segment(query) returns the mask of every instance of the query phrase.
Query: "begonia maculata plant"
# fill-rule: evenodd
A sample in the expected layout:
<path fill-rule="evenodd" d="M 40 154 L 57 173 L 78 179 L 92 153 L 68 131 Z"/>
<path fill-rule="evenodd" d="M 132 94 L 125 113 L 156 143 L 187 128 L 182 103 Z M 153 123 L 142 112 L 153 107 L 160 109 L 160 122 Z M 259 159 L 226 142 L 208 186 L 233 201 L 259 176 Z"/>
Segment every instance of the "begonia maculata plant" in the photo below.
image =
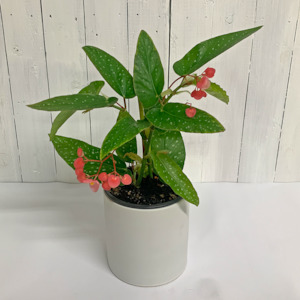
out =
<path fill-rule="evenodd" d="M 76 94 L 55 97 L 30 105 L 31 108 L 48 111 L 60 111 L 53 123 L 49 136 L 57 152 L 75 172 L 79 182 L 89 184 L 92 191 L 96 192 L 101 185 L 104 190 L 108 191 L 121 185 L 133 185 L 140 187 L 144 177 L 157 178 L 169 186 L 178 195 L 193 204 L 198 205 L 199 201 L 198 195 L 190 181 L 182 171 L 185 159 L 185 148 L 181 132 L 196 133 L 217 133 L 225 130 L 219 121 L 208 113 L 192 106 L 194 102 L 210 95 L 227 104 L 229 99 L 225 91 L 217 84 L 211 81 L 215 74 L 215 68 L 207 67 L 198 73 L 197 71 L 215 57 L 257 31 L 261 26 L 249 29 L 231 33 L 212 38 L 196 45 L 181 59 L 174 63 L 173 68 L 178 77 L 175 81 L 165 88 L 164 70 L 157 50 L 151 38 L 145 31 L 141 31 L 138 40 L 134 62 L 133 77 L 129 72 L 117 59 L 104 51 L 92 46 L 85 46 L 83 49 L 102 77 L 121 98 L 109 97 L 103 94 L 99 95 L 105 82 L 100 80 L 92 82 Z M 57 135 L 58 128 L 77 111 L 87 112 L 94 109 L 108 107 L 119 111 L 116 122 L 106 136 L 100 149 L 79 140 Z M 134 119 L 127 108 L 126 101 L 137 102 L 139 109 L 139 120 Z M 141 136 L 143 154 L 138 155 L 136 135 Z M 180 102 L 171 102 L 173 97 L 179 94 L 183 95 Z"/>

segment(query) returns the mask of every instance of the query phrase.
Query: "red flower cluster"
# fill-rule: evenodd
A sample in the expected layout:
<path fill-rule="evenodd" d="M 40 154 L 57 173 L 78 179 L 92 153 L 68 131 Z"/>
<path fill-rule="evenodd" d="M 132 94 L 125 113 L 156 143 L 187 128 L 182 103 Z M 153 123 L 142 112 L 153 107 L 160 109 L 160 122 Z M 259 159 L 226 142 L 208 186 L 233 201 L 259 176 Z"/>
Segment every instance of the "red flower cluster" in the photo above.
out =
<path fill-rule="evenodd" d="M 115 188 L 119 186 L 121 182 L 125 185 L 130 185 L 132 182 L 132 177 L 131 179 L 130 175 L 126 174 L 123 176 L 119 175 L 116 171 L 116 175 L 112 174 L 108 174 L 105 172 L 103 172 L 99 174 L 98 178 L 101 182 L 102 180 L 102 188 L 107 191 L 111 189 L 111 188 Z"/>
<path fill-rule="evenodd" d="M 210 80 L 207 78 L 211 78 L 213 77 L 215 73 L 215 69 L 213 68 L 208 68 L 200 75 L 203 76 L 199 79 L 196 75 L 195 80 L 196 78 L 196 86 L 195 90 L 191 93 L 191 95 L 194 99 L 199 100 L 202 98 L 207 96 L 207 94 L 204 90 L 209 88 L 211 83 L 210 84 Z M 196 109 L 190 105 L 185 111 L 187 117 L 192 118 L 194 117 L 196 113 Z"/>
<path fill-rule="evenodd" d="M 195 90 L 191 93 L 191 96 L 197 100 L 207 96 L 206 92 L 204 90 L 209 88 L 210 86 L 210 80 L 207 78 L 211 78 L 213 77 L 215 73 L 215 69 L 213 68 L 208 68 L 200 75 L 202 76 L 198 82 L 198 80 L 197 76 L 196 79 L 197 81 Z"/>
<path fill-rule="evenodd" d="M 84 172 L 84 166 L 86 162 L 87 161 L 84 161 L 83 157 L 78 157 L 74 162 L 75 172 L 77 176 L 78 181 L 82 183 L 86 183 L 89 184 L 90 187 L 93 192 L 97 192 L 99 188 L 100 184 L 98 180 L 92 179 L 86 174 Z M 80 147 L 77 152 L 77 154 L 82 153 L 81 155 L 83 155 L 82 149 Z"/>
<path fill-rule="evenodd" d="M 117 173 L 115 165 L 115 161 L 112 154 L 111 154 L 103 160 L 90 160 L 84 156 L 84 151 L 80 148 L 78 148 L 77 151 L 78 158 L 74 162 L 75 172 L 77 176 L 78 181 L 82 183 L 88 183 L 90 187 L 93 192 L 97 192 L 100 186 L 100 182 L 96 179 L 98 178 L 102 183 L 102 188 L 105 190 L 110 190 L 111 188 L 115 188 L 120 185 L 120 181 L 125 185 L 130 185 L 132 182 L 132 178 L 127 173 L 123 176 Z M 88 175 L 84 172 L 84 168 L 85 164 L 90 161 L 100 162 L 100 166 L 98 172 L 93 175 Z M 114 170 L 112 173 L 108 174 L 105 172 L 100 173 L 101 168 L 104 161 L 109 158 L 111 158 L 113 162 Z"/>

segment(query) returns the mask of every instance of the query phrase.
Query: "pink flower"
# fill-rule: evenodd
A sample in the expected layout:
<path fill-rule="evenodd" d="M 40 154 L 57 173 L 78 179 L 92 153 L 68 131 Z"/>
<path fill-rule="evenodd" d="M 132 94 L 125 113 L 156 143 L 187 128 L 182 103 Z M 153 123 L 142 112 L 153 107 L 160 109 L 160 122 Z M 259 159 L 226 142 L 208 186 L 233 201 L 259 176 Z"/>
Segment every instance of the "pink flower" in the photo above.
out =
<path fill-rule="evenodd" d="M 207 96 L 206 92 L 202 90 L 199 90 L 195 89 L 191 94 L 191 96 L 197 100 L 201 99 L 202 98 Z"/>
<path fill-rule="evenodd" d="M 121 183 L 122 181 L 122 184 L 126 185 L 130 185 L 132 183 L 132 179 L 130 175 L 126 174 L 122 177 Z"/>
<path fill-rule="evenodd" d="M 85 164 L 84 161 L 82 157 L 78 157 L 74 162 L 74 167 L 77 169 L 83 168 Z"/>
<path fill-rule="evenodd" d="M 95 180 L 92 180 L 89 184 L 90 187 L 93 192 L 97 192 L 100 186 L 100 185 L 99 181 Z"/>
<path fill-rule="evenodd" d="M 206 89 L 210 87 L 210 83 L 209 79 L 205 76 L 203 76 L 197 83 L 197 88 L 202 89 Z"/>
<path fill-rule="evenodd" d="M 120 177 L 112 174 L 108 176 L 108 183 L 111 188 L 115 188 L 119 186 L 120 184 Z"/>
<path fill-rule="evenodd" d="M 83 157 L 84 155 L 82 148 L 78 148 L 77 151 L 78 158 L 79 157 Z"/>
<path fill-rule="evenodd" d="M 203 75 L 208 76 L 206 77 L 211 78 L 215 75 L 215 71 L 217 71 L 213 68 L 207 68 L 203 73 Z"/>
<path fill-rule="evenodd" d="M 111 188 L 108 183 L 109 182 L 105 181 L 102 183 L 102 188 L 107 191 L 111 190 Z"/>

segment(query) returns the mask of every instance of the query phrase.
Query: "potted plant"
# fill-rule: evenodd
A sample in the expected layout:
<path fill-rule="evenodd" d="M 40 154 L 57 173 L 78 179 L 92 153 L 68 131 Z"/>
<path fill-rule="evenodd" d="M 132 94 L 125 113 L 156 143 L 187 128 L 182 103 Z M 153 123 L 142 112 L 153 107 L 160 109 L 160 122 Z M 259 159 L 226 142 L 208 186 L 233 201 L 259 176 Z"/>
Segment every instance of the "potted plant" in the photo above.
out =
<path fill-rule="evenodd" d="M 219 121 L 205 111 L 193 107 L 192 103 L 184 103 L 171 102 L 173 96 L 183 92 L 189 93 L 190 101 L 199 100 L 208 94 L 226 103 L 230 100 L 225 91 L 217 84 L 211 81 L 215 71 L 212 67 L 198 73 L 194 73 L 212 59 L 255 32 L 262 27 L 257 27 L 216 37 L 197 44 L 181 59 L 174 63 L 173 68 L 178 77 L 171 85 L 164 90 L 164 72 L 159 55 L 152 40 L 145 31 L 141 31 L 138 40 L 134 63 L 133 77 L 118 60 L 102 50 L 91 46 L 82 47 L 86 54 L 105 80 L 125 102 L 121 104 L 117 98 L 99 94 L 105 81 L 96 81 L 91 83 L 77 94 L 55 97 L 30 105 L 31 108 L 48 111 L 60 111 L 53 123 L 49 136 L 57 152 L 75 172 L 79 181 L 88 184 L 95 193 L 101 184 L 105 194 L 106 239 L 108 262 L 113 273 L 122 280 L 131 284 L 143 286 L 153 286 L 166 283 L 178 277 L 185 268 L 187 256 L 188 218 L 188 203 L 199 205 L 199 198 L 192 184 L 182 170 L 185 158 L 185 149 L 181 132 L 208 133 L 217 133 L 225 130 Z M 82 141 L 57 135 L 58 128 L 77 111 L 87 112 L 93 109 L 108 107 L 119 111 L 117 120 L 103 141 L 101 149 L 88 144 Z M 137 101 L 139 107 L 140 119 L 136 121 L 127 110 L 125 98 L 129 101 Z M 143 153 L 138 155 L 136 135 L 141 135 Z"/>

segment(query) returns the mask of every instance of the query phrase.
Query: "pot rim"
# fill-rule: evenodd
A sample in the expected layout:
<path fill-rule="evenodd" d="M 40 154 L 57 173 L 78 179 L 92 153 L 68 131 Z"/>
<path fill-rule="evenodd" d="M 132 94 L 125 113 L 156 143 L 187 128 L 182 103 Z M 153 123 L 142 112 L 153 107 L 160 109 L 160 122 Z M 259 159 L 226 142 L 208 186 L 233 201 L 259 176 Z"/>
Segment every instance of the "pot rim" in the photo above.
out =
<path fill-rule="evenodd" d="M 105 195 L 110 199 L 117 204 L 130 208 L 146 210 L 162 208 L 170 206 L 180 201 L 181 200 L 183 200 L 183 198 L 179 196 L 177 198 L 165 202 L 152 205 L 146 205 L 130 203 L 118 198 L 110 193 L 111 192 L 107 191 L 104 190 Z"/>

